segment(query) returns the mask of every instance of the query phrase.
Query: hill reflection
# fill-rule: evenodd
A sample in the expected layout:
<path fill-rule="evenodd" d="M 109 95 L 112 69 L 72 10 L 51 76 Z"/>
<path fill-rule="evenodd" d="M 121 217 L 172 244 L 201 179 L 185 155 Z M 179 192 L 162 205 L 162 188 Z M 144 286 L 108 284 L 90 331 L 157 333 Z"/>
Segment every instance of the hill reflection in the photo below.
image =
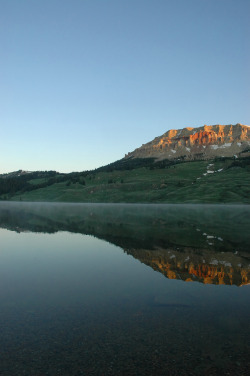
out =
<path fill-rule="evenodd" d="M 161 273 L 168 278 L 186 281 L 198 281 L 204 283 L 236 285 L 249 284 L 250 274 L 249 232 L 250 210 L 249 206 L 190 205 L 155 205 L 103 204 L 56 204 L 10 203 L 2 202 L 0 206 L 0 227 L 19 232 L 26 231 L 52 233 L 63 231 L 92 235 L 123 248 L 125 252 Z"/>

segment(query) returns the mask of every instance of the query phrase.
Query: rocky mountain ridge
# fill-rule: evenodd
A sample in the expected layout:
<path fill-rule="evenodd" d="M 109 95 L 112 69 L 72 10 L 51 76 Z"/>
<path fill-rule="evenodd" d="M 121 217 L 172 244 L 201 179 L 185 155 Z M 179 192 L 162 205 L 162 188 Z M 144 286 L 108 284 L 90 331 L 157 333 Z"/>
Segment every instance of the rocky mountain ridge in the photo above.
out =
<path fill-rule="evenodd" d="M 160 136 L 125 155 L 125 158 L 155 158 L 158 160 L 166 159 L 175 160 L 179 160 L 212 159 L 216 157 L 250 156 L 250 127 L 248 126 L 237 123 L 236 125 L 206 125 L 196 128 L 189 127 L 177 130 L 170 130 Z"/>
<path fill-rule="evenodd" d="M 125 253 L 130 255 L 159 272 L 169 279 L 179 279 L 188 282 L 198 282 L 206 284 L 227 285 L 232 285 L 241 286 L 250 284 L 250 272 L 249 259 L 246 253 L 219 252 L 215 252 L 212 247 L 196 249 L 191 247 L 184 247 L 180 248 L 170 247 L 167 249 L 160 248 L 154 249 L 124 249 Z"/>
<path fill-rule="evenodd" d="M 208 284 L 220 284 L 241 286 L 250 284 L 249 226 L 250 210 L 249 206 L 202 206 L 190 205 L 182 206 L 142 205 L 138 206 L 130 205 L 85 205 L 65 204 L 15 203 L 1 202 L 0 207 L 0 228 L 6 229 L 18 232 L 54 233 L 64 231 L 73 233 L 89 235 L 105 241 L 118 247 L 126 253 L 170 279 L 177 279 L 188 282 L 193 281 Z"/>

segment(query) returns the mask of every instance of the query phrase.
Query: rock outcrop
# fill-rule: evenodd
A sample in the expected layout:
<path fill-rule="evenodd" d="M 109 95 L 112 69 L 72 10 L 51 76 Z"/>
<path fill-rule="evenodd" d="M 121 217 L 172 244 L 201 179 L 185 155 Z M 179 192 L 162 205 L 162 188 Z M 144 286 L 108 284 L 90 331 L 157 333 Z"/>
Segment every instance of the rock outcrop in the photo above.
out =
<path fill-rule="evenodd" d="M 250 256 L 249 251 L 250 237 L 249 233 L 250 209 L 248 205 L 243 206 L 215 205 L 123 205 L 82 205 L 55 203 L 49 205 L 45 204 L 12 202 L 1 202 L 0 207 L 0 228 L 6 229 L 18 232 L 54 233 L 63 231 L 93 236 L 121 248 L 126 253 L 170 279 L 178 279 L 188 282 L 194 281 L 208 284 L 220 284 L 240 286 L 250 284 Z"/>
<path fill-rule="evenodd" d="M 171 247 L 167 249 L 160 249 L 160 248 L 152 250 L 148 249 L 124 249 L 125 252 L 130 255 L 159 272 L 169 279 L 180 279 L 187 282 L 200 282 L 205 284 L 230 285 L 242 286 L 250 284 L 250 272 L 249 259 L 237 253 L 237 254 L 230 252 L 223 253 L 215 252 L 210 249 L 195 249 L 190 247 L 175 248 Z"/>
<path fill-rule="evenodd" d="M 159 160 L 165 159 L 176 160 L 180 159 L 184 160 L 207 159 L 211 159 L 215 157 L 230 157 L 235 156 L 237 157 L 243 153 L 245 156 L 250 155 L 250 127 L 246 125 L 237 124 L 235 125 L 213 125 L 209 126 L 205 125 L 203 127 L 195 128 L 186 128 L 178 130 L 170 130 L 161 136 L 157 137 L 152 141 L 146 144 L 145 144 L 124 156 L 127 158 L 155 158 Z"/>

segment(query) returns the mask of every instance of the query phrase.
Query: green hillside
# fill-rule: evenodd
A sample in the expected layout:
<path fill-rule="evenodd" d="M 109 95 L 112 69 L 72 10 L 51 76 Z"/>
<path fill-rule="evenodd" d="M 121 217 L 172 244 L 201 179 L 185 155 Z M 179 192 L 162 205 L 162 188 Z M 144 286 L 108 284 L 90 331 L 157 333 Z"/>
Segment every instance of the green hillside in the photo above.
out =
<path fill-rule="evenodd" d="M 250 203 L 250 157 L 238 159 L 230 158 L 219 158 L 211 161 L 175 162 L 165 161 L 156 163 L 151 159 L 140 159 L 122 160 L 92 171 L 87 171 L 79 173 L 61 174 L 52 171 L 46 172 L 37 172 L 6 178 L 0 178 L 0 199 L 5 200 L 40 201 L 67 202 L 110 202 L 173 203 Z"/>

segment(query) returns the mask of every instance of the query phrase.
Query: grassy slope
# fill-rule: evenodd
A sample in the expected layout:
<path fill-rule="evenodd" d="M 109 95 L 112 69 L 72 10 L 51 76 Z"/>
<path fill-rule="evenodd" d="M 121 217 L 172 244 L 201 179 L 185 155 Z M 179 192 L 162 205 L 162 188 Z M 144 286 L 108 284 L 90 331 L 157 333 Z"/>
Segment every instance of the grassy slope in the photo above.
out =
<path fill-rule="evenodd" d="M 195 162 L 183 163 L 164 169 L 157 169 L 151 170 L 147 167 L 143 167 L 132 170 L 128 170 L 108 172 L 90 172 L 84 179 L 86 184 L 84 185 L 78 183 L 67 185 L 67 181 L 54 184 L 45 188 L 39 189 L 21 194 L 16 194 L 11 200 L 36 201 L 86 202 L 142 202 L 155 203 L 159 202 L 172 203 L 196 203 L 200 202 L 207 203 L 245 203 L 250 204 L 250 180 L 249 167 L 241 168 L 242 167 L 227 168 L 229 161 L 197 161 Z M 207 171 L 209 163 L 215 164 L 208 169 L 213 170 L 223 169 L 223 171 L 212 174 L 203 175 Z"/>

